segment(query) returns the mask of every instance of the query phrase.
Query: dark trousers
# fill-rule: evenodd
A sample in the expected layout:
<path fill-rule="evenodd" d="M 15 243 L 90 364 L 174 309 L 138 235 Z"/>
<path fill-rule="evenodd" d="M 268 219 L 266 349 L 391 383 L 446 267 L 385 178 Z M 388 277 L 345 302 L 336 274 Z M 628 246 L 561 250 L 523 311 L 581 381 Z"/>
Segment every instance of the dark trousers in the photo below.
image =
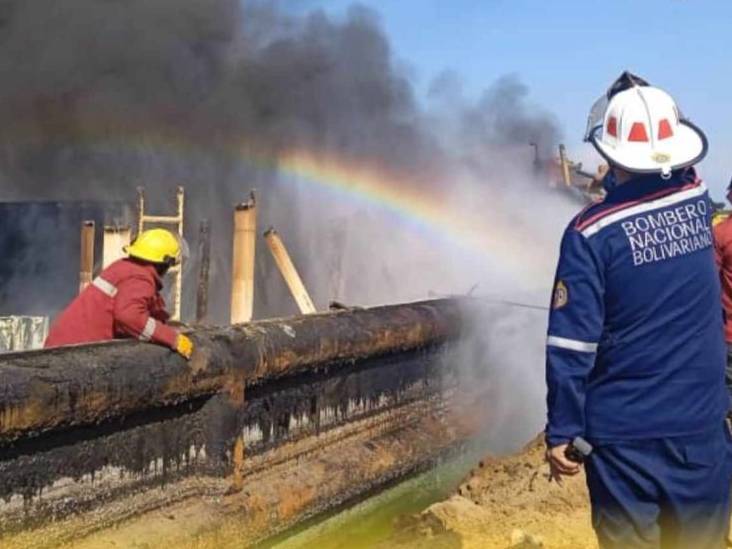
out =
<path fill-rule="evenodd" d="M 732 444 L 727 428 L 721 426 L 708 434 L 605 444 L 596 444 L 586 463 L 587 480 L 592 506 L 592 520 L 601 548 L 606 549 L 660 548 L 667 549 L 725 549 L 730 516 L 730 487 Z"/>

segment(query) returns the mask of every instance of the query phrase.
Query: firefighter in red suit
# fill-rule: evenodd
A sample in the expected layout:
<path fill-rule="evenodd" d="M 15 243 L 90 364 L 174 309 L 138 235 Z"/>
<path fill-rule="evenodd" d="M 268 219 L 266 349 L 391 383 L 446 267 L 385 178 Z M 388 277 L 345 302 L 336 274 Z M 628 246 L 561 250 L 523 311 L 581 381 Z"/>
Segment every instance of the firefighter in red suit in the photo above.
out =
<path fill-rule="evenodd" d="M 162 278 L 169 268 L 180 261 L 181 249 L 179 240 L 169 231 L 162 229 L 153 229 L 141 233 L 137 239 L 125 249 L 128 256 L 113 263 L 108 267 L 86 287 L 56 319 L 45 342 L 45 347 L 51 347 L 125 338 L 133 338 L 166 346 L 189 360 L 194 348 L 190 339 L 167 324 L 169 316 L 160 292 L 162 285 Z"/>
<path fill-rule="evenodd" d="M 725 374 L 727 389 L 730 396 L 730 411 L 727 416 L 732 416 L 732 215 L 714 225 L 714 242 L 717 264 L 720 271 L 720 278 L 722 290 L 722 301 L 725 314 L 725 338 L 727 345 L 727 362 Z M 732 180 L 727 188 L 727 198 L 732 204 Z"/>

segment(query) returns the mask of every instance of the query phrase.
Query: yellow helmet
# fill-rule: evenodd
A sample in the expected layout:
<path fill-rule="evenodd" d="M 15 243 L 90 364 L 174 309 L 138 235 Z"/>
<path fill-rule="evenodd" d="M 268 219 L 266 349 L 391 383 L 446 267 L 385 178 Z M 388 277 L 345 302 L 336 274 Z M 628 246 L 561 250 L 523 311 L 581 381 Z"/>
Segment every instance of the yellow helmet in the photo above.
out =
<path fill-rule="evenodd" d="M 168 230 L 157 228 L 145 231 L 138 235 L 132 243 L 123 249 L 129 256 L 154 263 L 165 264 L 170 266 L 178 264 L 181 258 L 181 247 L 179 239 Z"/>

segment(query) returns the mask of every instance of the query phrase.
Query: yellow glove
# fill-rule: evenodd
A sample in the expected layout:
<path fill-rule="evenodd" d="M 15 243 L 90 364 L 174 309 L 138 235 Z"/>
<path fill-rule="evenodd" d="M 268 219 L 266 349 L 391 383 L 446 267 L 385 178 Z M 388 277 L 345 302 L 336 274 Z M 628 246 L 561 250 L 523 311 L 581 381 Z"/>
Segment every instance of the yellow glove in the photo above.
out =
<path fill-rule="evenodd" d="M 178 334 L 177 338 L 175 351 L 185 358 L 189 360 L 190 359 L 194 349 L 194 345 L 190 338 L 183 334 Z"/>

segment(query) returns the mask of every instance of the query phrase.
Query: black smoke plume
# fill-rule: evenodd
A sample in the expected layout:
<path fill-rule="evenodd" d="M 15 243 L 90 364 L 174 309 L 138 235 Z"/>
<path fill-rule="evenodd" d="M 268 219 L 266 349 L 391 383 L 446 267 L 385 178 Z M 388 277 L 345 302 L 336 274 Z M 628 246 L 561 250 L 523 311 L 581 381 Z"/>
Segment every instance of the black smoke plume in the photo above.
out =
<path fill-rule="evenodd" d="M 189 199 L 187 236 L 194 251 L 198 219 L 211 218 L 217 248 L 212 274 L 215 278 L 211 309 L 218 321 L 226 320 L 232 206 L 254 188 L 259 190 L 262 222 L 277 224 L 307 275 L 325 267 L 304 254 L 313 246 L 291 221 L 300 208 L 298 196 L 277 185 L 275 167 L 247 161 L 248 146 L 276 161 L 279 151 L 302 148 L 363 159 L 399 173 L 408 173 L 415 179 L 449 182 L 457 161 L 476 171 L 491 170 L 489 163 L 505 150 L 537 143 L 544 154 L 552 150 L 559 133 L 554 118 L 526 104 L 526 89 L 515 76 L 499 80 L 476 102 L 450 99 L 449 86 L 438 80 L 430 95 L 450 104 L 444 120 L 417 101 L 412 81 L 396 59 L 376 13 L 356 5 L 340 20 L 316 9 L 305 15 L 291 15 L 272 2 L 241 2 L 237 0 L 1 0 L 0 5 L 0 200 L 85 200 L 134 201 L 134 188 L 144 185 L 153 207 L 160 209 L 170 200 L 175 185 L 184 184 Z M 274 276 L 264 248 L 259 247 L 259 315 L 293 311 L 283 288 L 262 281 Z M 191 314 L 193 291 L 189 291 L 185 313 Z M 38 239 L 53 238 L 53 234 L 35 234 Z M 53 284 L 34 291 L 50 293 Z M 315 295 L 321 305 L 329 297 Z M 23 268 L 28 269 L 28 254 L 24 255 Z M 316 295 L 327 291 L 316 284 Z M 366 213 L 358 221 L 369 223 Z"/>

